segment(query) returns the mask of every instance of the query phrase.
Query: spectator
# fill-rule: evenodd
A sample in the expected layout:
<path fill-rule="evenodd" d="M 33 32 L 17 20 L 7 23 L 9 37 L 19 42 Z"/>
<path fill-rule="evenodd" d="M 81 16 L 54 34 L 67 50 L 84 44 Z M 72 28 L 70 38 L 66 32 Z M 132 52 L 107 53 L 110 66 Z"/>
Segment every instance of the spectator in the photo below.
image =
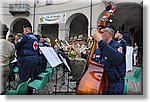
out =
<path fill-rule="evenodd" d="M 9 35 L 8 37 L 8 41 L 9 41 L 14 44 L 15 44 L 15 36 L 13 35 Z"/>
<path fill-rule="evenodd" d="M 1 32 L 0 36 L 1 34 L 0 43 L 0 50 L 1 48 L 0 53 L 0 69 L 1 73 L 0 75 L 1 81 L 2 79 L 0 86 L 1 84 L 0 88 L 0 92 L 1 94 L 4 90 L 6 86 L 7 79 L 9 75 L 10 68 L 9 67 L 10 62 L 14 60 L 15 56 L 15 49 L 13 44 L 6 40 L 6 36 L 8 31 L 7 25 L 3 24 L 0 24 L 1 30 Z"/>

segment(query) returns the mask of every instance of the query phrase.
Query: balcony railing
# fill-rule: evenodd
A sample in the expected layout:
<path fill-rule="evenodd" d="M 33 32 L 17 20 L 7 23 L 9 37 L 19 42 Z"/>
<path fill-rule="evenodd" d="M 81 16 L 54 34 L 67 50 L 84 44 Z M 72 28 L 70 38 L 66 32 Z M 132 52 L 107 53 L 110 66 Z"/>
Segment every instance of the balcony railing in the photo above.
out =
<path fill-rule="evenodd" d="M 30 12 L 30 6 L 27 4 L 10 4 L 9 7 L 9 11 L 12 15 L 21 14 L 25 14 L 29 16 Z"/>

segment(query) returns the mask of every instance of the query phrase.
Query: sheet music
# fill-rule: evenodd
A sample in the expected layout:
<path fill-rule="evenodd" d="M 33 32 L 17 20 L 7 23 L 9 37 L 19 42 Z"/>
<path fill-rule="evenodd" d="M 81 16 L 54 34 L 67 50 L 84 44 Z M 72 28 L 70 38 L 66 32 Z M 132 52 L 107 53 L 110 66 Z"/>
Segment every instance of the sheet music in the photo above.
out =
<path fill-rule="evenodd" d="M 61 58 L 63 62 L 66 66 L 71 73 L 71 70 L 65 58 L 62 57 L 60 53 L 59 55 Z"/>
<path fill-rule="evenodd" d="M 40 47 L 40 49 L 46 58 L 48 62 L 49 62 L 52 67 L 55 67 L 63 63 L 61 62 L 63 61 L 61 61 L 56 53 L 52 47 Z"/>

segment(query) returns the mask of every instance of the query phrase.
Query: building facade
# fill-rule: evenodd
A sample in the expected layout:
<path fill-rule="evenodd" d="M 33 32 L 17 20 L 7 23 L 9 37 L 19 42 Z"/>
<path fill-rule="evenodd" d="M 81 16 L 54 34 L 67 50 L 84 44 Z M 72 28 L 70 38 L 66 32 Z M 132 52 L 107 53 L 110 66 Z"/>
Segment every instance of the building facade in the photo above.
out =
<path fill-rule="evenodd" d="M 0 6 L 1 10 L 0 14 L 1 18 L 1 22 L 7 24 L 7 25 L 10 29 L 9 30 L 9 34 L 13 34 L 22 33 L 23 26 L 30 25 L 33 27 L 33 32 L 36 33 L 40 34 L 44 34 L 48 37 L 53 40 L 57 39 L 66 40 L 73 36 L 77 36 L 81 34 L 84 35 L 85 39 L 87 39 L 89 35 L 91 37 L 97 28 L 98 22 L 102 15 L 105 9 L 105 6 L 103 2 L 104 0 L 8 0 L 6 1 L 2 0 Z M 141 25 L 143 19 L 141 15 L 139 15 L 143 12 L 141 11 L 142 5 L 142 0 L 110 0 L 116 3 L 118 8 L 115 16 L 114 17 L 114 21 L 112 25 L 115 30 L 119 29 L 120 26 L 123 30 L 123 28 L 127 31 L 134 34 L 130 34 L 132 41 L 129 43 L 132 45 L 137 41 L 141 42 L 142 38 L 135 38 L 136 35 L 143 32 L 143 29 Z M 132 24 L 132 18 L 130 21 L 130 17 L 136 17 L 137 14 L 138 16 L 135 21 L 137 24 Z M 139 8 L 139 11 L 138 9 L 134 8 Z M 118 11 L 123 11 L 121 12 Z M 138 23 L 137 22 L 138 19 Z"/>

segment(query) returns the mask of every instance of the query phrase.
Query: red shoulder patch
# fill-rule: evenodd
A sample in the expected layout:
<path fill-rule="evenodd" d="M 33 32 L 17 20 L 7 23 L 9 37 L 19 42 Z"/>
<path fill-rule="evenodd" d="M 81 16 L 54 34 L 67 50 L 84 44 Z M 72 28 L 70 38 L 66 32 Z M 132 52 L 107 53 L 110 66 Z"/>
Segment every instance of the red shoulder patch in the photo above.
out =
<path fill-rule="evenodd" d="M 119 51 L 117 52 L 123 53 L 123 48 L 121 46 L 117 49 Z"/>
<path fill-rule="evenodd" d="M 33 49 L 36 50 L 38 49 L 38 42 L 36 41 L 34 41 L 33 45 Z"/>

